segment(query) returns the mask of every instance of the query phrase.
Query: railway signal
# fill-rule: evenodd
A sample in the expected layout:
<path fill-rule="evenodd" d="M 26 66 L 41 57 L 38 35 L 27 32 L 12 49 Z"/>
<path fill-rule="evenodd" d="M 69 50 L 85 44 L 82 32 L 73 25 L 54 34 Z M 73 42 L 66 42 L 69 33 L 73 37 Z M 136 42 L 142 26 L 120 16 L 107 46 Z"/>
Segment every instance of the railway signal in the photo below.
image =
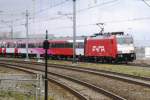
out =
<path fill-rule="evenodd" d="M 48 100 L 48 85 L 47 72 L 47 64 L 48 54 L 47 54 L 49 46 L 48 35 L 48 31 L 46 29 L 46 38 L 43 43 L 43 47 L 45 50 L 45 100 Z"/>

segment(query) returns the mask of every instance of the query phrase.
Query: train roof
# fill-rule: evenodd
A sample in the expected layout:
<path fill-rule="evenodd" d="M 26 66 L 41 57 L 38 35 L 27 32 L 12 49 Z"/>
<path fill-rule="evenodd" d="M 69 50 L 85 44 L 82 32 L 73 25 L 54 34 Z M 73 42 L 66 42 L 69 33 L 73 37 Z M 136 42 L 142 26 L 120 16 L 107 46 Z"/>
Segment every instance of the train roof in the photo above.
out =
<path fill-rule="evenodd" d="M 93 37 L 102 36 L 104 37 L 105 36 L 118 35 L 124 35 L 124 32 L 107 32 L 105 33 L 96 33 L 93 35 L 89 37 Z"/>

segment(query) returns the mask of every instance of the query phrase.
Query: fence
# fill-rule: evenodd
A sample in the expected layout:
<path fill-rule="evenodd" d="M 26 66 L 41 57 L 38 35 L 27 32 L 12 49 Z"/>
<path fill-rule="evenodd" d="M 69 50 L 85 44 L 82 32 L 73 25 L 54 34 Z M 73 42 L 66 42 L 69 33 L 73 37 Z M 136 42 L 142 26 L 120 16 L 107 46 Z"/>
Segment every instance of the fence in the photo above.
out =
<path fill-rule="evenodd" d="M 42 86 L 44 86 L 43 79 L 41 74 L 31 74 L 33 75 L 29 74 L 0 74 L 0 100 L 3 99 L 3 100 L 7 99 L 24 100 L 42 100 L 44 87 Z"/>

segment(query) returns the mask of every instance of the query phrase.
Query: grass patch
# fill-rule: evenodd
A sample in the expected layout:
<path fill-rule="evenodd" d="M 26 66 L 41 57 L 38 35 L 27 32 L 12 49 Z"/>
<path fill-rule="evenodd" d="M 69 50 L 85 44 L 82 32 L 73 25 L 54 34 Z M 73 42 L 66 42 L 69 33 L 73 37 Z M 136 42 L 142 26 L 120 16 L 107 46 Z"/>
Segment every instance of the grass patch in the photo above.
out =
<path fill-rule="evenodd" d="M 7 91 L 0 91 L 0 100 L 35 100 L 35 95 L 25 94 L 17 92 Z M 49 95 L 48 100 L 55 100 L 50 96 Z M 42 100 L 44 100 L 44 96 L 42 96 Z"/>
<path fill-rule="evenodd" d="M 150 77 L 150 68 L 141 67 L 135 66 L 119 65 L 105 64 L 87 63 L 80 62 L 75 65 L 77 66 L 90 68 L 97 69 L 111 71 L 121 73 L 133 75 L 137 76 Z M 72 62 L 66 61 L 49 60 L 49 63 L 59 64 L 72 65 Z"/>
<path fill-rule="evenodd" d="M 148 68 L 135 66 L 119 65 L 103 64 L 101 64 L 87 63 L 80 62 L 75 65 L 77 66 L 91 68 L 110 71 L 121 73 L 133 75 L 137 76 L 150 77 L 150 67 Z M 70 61 L 64 61 L 58 60 L 60 61 L 56 60 L 49 60 L 49 63 L 58 64 L 72 65 L 72 62 Z M 34 59 L 29 59 L 34 62 L 34 61 L 38 61 Z M 16 59 L 19 60 L 25 60 L 23 59 Z M 10 57 L 9 59 L 11 59 Z M 13 58 L 12 60 L 14 60 Z"/>
<path fill-rule="evenodd" d="M 17 92 L 7 91 L 9 92 L 5 91 L 0 91 L 0 98 L 4 99 L 3 100 L 7 99 L 5 100 L 34 100 L 34 96 L 32 95 L 24 94 Z"/>

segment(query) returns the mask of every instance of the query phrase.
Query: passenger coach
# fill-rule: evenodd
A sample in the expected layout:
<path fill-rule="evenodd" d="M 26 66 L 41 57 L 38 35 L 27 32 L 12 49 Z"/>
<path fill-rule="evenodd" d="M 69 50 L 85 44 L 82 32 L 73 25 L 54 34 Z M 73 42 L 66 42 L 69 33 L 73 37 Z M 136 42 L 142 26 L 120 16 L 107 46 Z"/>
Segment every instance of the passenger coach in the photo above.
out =
<path fill-rule="evenodd" d="M 123 61 L 127 62 L 135 60 L 136 56 L 135 55 L 135 50 L 132 36 L 130 35 L 125 34 L 122 32 L 112 32 L 110 33 L 98 34 L 93 36 L 87 37 L 83 39 L 79 40 L 76 40 L 76 56 L 77 60 L 81 61 L 85 61 L 104 62 L 121 62 Z M 73 55 L 73 41 L 71 40 L 49 40 L 50 45 L 48 51 L 49 57 L 52 59 L 71 59 Z M 0 40 L 0 54 L 3 56 L 10 56 L 21 57 L 25 57 L 26 51 L 26 40 L 16 39 L 12 40 Z M 43 56 L 44 54 L 43 44 L 43 40 L 29 40 L 28 43 L 28 52 L 30 57 Z"/>

